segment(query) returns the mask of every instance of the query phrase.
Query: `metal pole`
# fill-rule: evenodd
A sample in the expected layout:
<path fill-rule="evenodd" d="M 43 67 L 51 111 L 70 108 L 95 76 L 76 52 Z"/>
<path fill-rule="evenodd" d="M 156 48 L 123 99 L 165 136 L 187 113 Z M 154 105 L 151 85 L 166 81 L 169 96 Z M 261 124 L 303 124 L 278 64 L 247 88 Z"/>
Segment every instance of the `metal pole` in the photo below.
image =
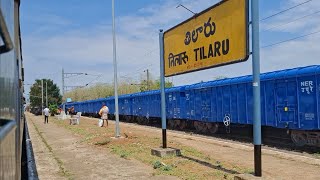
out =
<path fill-rule="evenodd" d="M 162 128 L 162 132 L 163 148 L 167 148 L 167 144 L 166 129 L 166 116 L 165 91 L 165 86 L 164 69 L 164 49 L 163 31 L 164 30 L 160 29 L 159 35 L 159 39 L 160 57 L 160 79 L 161 97 L 161 112 Z"/>
<path fill-rule="evenodd" d="M 47 79 L 46 81 L 46 107 L 48 107 L 48 102 L 47 89 Z"/>
<path fill-rule="evenodd" d="M 115 19 L 114 4 L 114 0 L 112 0 L 112 22 L 113 40 L 113 57 L 114 75 L 114 84 L 115 102 L 115 114 L 116 124 L 115 122 L 116 128 L 115 137 L 120 137 L 119 117 L 118 104 L 118 95 L 117 91 L 118 87 L 117 86 L 117 69 L 116 52 L 116 43 L 115 26 Z"/>
<path fill-rule="evenodd" d="M 251 0 L 252 28 L 252 52 L 253 80 L 253 98 L 254 102 L 253 109 L 253 125 L 254 147 L 254 157 L 255 175 L 260 177 L 262 176 L 261 157 L 261 114 L 260 91 L 260 52 L 259 29 L 259 0 Z"/>
<path fill-rule="evenodd" d="M 150 90 L 149 83 L 149 70 L 147 68 L 146 72 L 147 70 L 147 90 Z"/>
<path fill-rule="evenodd" d="M 43 98 L 44 94 L 43 89 L 44 91 L 43 86 L 43 79 L 41 80 L 42 94 L 42 99 L 41 110 L 43 110 L 44 99 Z"/>
<path fill-rule="evenodd" d="M 62 96 L 64 96 L 64 69 L 62 67 Z"/>
<path fill-rule="evenodd" d="M 64 70 L 62 67 L 62 98 L 64 95 L 64 88 L 65 90 L 64 83 Z M 64 103 L 63 101 L 63 110 L 64 114 L 66 114 L 65 107 L 65 105 L 66 99 Z"/>

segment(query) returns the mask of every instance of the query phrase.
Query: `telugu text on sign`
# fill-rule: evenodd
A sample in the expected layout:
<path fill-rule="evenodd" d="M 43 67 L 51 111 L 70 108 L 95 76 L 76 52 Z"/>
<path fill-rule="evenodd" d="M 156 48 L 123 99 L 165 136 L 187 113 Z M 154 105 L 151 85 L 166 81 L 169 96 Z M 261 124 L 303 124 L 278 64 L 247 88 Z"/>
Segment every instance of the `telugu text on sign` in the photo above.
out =
<path fill-rule="evenodd" d="M 248 19 L 247 0 L 224 0 L 176 26 L 170 29 L 164 33 L 164 57 L 165 75 L 166 77 L 218 66 L 247 60 L 248 56 Z"/>

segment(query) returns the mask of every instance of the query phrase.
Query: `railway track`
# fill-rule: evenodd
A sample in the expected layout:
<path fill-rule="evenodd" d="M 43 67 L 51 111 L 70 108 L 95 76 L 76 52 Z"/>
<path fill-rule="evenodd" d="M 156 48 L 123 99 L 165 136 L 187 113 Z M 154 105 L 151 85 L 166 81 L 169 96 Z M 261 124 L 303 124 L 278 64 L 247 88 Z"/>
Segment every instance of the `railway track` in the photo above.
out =
<path fill-rule="evenodd" d="M 274 148 L 282 150 L 300 153 L 305 153 L 309 154 L 320 153 L 319 147 L 307 146 L 300 147 L 293 144 L 289 134 L 286 131 L 275 128 L 270 128 L 262 127 L 262 145 L 266 147 Z M 227 128 L 223 125 L 219 126 L 219 130 L 214 134 L 210 133 L 202 133 L 197 131 L 196 128 L 188 124 L 183 130 L 177 129 L 167 128 L 173 130 L 177 132 L 193 134 L 199 135 L 210 138 L 211 137 L 217 138 L 225 140 L 229 140 L 238 142 L 243 143 L 247 143 L 251 144 L 253 142 L 252 127 L 248 126 L 240 126 L 242 127 L 234 126 L 229 127 L 231 128 Z M 161 128 L 160 120 L 151 120 L 147 122 L 149 123 L 141 122 L 139 123 L 132 120 L 128 121 L 123 118 L 125 120 L 121 120 L 121 122 L 157 128 Z M 110 120 L 114 120 L 114 118 Z"/>
<path fill-rule="evenodd" d="M 262 127 L 262 142 L 264 146 L 277 149 L 301 153 L 306 153 L 310 154 L 319 153 L 320 149 L 317 147 L 309 146 L 305 146 L 301 147 L 294 145 L 288 133 L 275 128 L 268 128 Z M 220 127 L 218 132 L 214 134 L 197 132 L 195 128 L 189 125 L 183 130 L 168 128 L 168 129 L 180 132 L 188 133 L 193 134 L 197 134 L 201 135 L 205 137 L 213 137 L 226 140 L 236 141 L 242 143 L 253 143 L 252 127 L 230 127 L 230 129 L 226 129 L 226 127 Z M 130 123 L 140 125 L 152 127 L 161 128 L 161 123 L 158 121 L 151 121 L 147 124 L 134 122 L 120 121 L 123 122 Z"/>

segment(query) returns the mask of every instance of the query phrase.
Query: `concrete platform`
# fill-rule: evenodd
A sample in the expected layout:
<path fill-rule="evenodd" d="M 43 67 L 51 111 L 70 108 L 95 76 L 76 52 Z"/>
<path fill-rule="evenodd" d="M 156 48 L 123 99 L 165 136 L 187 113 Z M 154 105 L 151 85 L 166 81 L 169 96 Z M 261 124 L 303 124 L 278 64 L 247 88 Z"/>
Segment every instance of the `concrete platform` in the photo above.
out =
<path fill-rule="evenodd" d="M 170 148 L 154 148 L 152 149 L 151 150 L 151 154 L 157 156 L 161 157 L 170 156 L 180 156 L 181 154 L 181 153 L 180 149 Z"/>
<path fill-rule="evenodd" d="M 264 180 L 273 179 L 269 177 L 270 178 L 266 177 L 262 176 L 263 177 L 258 177 L 251 174 L 239 174 L 234 176 L 234 180 Z"/>

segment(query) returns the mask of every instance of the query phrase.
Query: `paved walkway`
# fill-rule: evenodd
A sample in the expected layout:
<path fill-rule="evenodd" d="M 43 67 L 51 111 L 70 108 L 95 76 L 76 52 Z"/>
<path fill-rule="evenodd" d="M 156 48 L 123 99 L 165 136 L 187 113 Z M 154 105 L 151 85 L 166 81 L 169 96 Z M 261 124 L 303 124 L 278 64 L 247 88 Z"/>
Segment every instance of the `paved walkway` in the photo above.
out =
<path fill-rule="evenodd" d="M 38 171 L 39 179 L 177 179 L 173 177 L 152 176 L 153 170 L 152 168 L 136 161 L 123 159 L 105 150 L 104 151 L 90 146 L 84 143 L 80 143 L 80 139 L 63 128 L 60 128 L 50 121 L 50 116 L 49 119 L 49 124 L 44 124 L 43 121 L 42 116 L 34 116 L 28 113 L 27 115 L 28 126 L 31 140 L 33 144 L 34 151 L 37 169 Z"/>

